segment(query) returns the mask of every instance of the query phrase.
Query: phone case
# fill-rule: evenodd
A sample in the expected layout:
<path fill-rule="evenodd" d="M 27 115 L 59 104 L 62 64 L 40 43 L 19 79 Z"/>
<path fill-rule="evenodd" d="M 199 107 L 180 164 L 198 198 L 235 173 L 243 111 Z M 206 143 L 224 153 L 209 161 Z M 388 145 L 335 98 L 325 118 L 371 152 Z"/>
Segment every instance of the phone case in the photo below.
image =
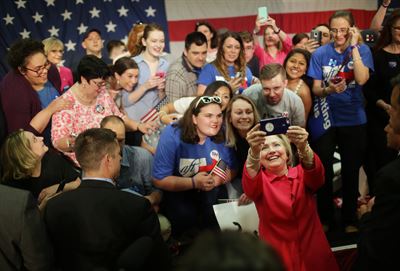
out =
<path fill-rule="evenodd" d="M 287 131 L 289 126 L 290 126 L 290 122 L 288 118 L 286 117 L 276 117 L 278 118 L 274 118 L 264 119 L 260 121 L 260 130 L 264 131 L 269 135 L 286 134 Z"/>
<path fill-rule="evenodd" d="M 268 14 L 267 7 L 263 6 L 265 7 L 259 7 L 258 10 L 258 16 L 259 18 L 263 18 L 263 21 L 266 21 L 268 17 Z"/>
<path fill-rule="evenodd" d="M 317 30 L 312 30 L 310 35 L 311 39 L 317 40 L 316 41 L 320 44 L 321 44 L 322 36 L 322 32 Z"/>

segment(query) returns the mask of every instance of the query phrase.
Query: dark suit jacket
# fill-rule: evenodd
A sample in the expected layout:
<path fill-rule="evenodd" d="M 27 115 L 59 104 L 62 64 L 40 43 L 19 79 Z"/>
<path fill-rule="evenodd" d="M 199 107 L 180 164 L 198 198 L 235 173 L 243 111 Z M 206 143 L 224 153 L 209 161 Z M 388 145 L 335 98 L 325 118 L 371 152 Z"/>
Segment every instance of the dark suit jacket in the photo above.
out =
<path fill-rule="evenodd" d="M 162 241 L 160 234 L 160 228 L 157 216 L 152 209 L 148 200 L 130 193 L 117 190 L 114 185 L 104 181 L 92 180 L 84 180 L 76 190 L 63 193 L 49 201 L 44 216 L 48 231 L 54 247 L 56 259 L 56 264 L 64 270 L 93 270 L 102 268 L 107 270 L 114 269 L 117 259 L 124 249 L 140 237 L 149 236 L 157 243 Z"/>
<path fill-rule="evenodd" d="M 360 240 L 358 246 L 358 256 L 354 270 L 394 270 L 393 268 L 398 265 L 398 260 L 400 248 L 400 158 L 398 158 L 381 169 L 376 175 L 375 202 L 373 207 L 370 213 L 366 213 L 362 218 L 360 222 Z"/>
<path fill-rule="evenodd" d="M 11 270 L 51 270 L 52 260 L 51 248 L 47 237 L 45 227 L 39 213 L 36 203 L 31 194 L 27 191 L 0 185 L 0 270 L 4 271 Z"/>

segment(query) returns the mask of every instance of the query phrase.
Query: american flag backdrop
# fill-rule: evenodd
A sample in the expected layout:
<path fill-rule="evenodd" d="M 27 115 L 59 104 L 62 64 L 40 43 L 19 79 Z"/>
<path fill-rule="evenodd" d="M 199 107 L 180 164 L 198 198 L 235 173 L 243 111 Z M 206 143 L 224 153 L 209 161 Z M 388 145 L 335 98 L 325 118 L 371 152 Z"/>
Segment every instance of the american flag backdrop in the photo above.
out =
<path fill-rule="evenodd" d="M 106 41 L 113 39 L 125 39 L 132 25 L 139 20 L 145 22 L 156 22 L 163 26 L 166 32 L 167 44 L 167 51 L 171 51 L 170 59 L 174 59 L 181 55 L 184 45 L 183 41 L 186 34 L 194 30 L 195 23 L 200 20 L 206 20 L 210 22 L 217 28 L 227 28 L 233 31 L 240 31 L 245 30 L 252 31 L 258 6 L 268 6 L 268 12 L 277 22 L 278 26 L 288 33 L 309 32 L 311 28 L 317 24 L 326 22 L 331 14 L 336 10 L 346 9 L 352 11 L 355 17 L 357 25 L 362 29 L 367 28 L 381 1 L 373 0 L 1 0 L 0 13 L 0 79 L 8 69 L 4 57 L 9 46 L 17 39 L 27 37 L 38 39 L 43 39 L 53 35 L 61 39 L 65 45 L 65 65 L 71 62 L 71 58 L 82 56 L 83 52 L 81 45 L 83 33 L 90 28 L 98 28 L 102 33 L 102 38 Z M 390 8 L 399 7 L 399 1 L 392 1 Z"/>
<path fill-rule="evenodd" d="M 165 30 L 168 44 L 168 29 L 166 17 L 164 1 L 160 0 L 1 0 L 0 17 L 0 78 L 4 76 L 8 69 L 5 56 L 10 45 L 17 40 L 23 38 L 30 38 L 42 40 L 51 36 L 59 38 L 64 44 L 64 58 L 66 67 L 75 58 L 80 58 L 84 53 L 81 43 L 84 33 L 91 28 L 96 28 L 101 31 L 105 46 L 106 42 L 112 39 L 122 40 L 126 40 L 132 25 L 138 21 L 147 22 L 155 22 L 161 25 Z M 102 55 L 107 56 L 105 50 Z"/>

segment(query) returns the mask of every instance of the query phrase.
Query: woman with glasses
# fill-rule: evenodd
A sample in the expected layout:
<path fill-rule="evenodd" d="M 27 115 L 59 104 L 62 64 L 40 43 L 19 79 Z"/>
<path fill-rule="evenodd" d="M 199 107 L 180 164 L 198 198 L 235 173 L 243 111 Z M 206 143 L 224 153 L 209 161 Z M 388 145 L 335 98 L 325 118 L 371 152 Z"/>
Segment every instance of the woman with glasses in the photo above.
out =
<path fill-rule="evenodd" d="M 217 228 L 217 224 L 212 205 L 217 203 L 217 198 L 225 183 L 230 181 L 232 177 L 232 170 L 236 165 L 230 149 L 225 146 L 223 132 L 221 128 L 223 120 L 221 105 L 221 99 L 217 96 L 201 96 L 192 101 L 188 109 L 180 120 L 176 123 L 168 126 L 163 130 L 155 155 L 153 167 L 153 184 L 164 191 L 161 211 L 170 221 L 172 225 L 172 235 L 178 239 L 182 234 L 207 228 Z"/>
<path fill-rule="evenodd" d="M 373 50 L 375 70 L 365 87 L 364 91 L 367 101 L 366 111 L 368 121 L 367 125 L 368 133 L 368 161 L 365 168 L 367 172 L 370 195 L 372 195 L 374 188 L 374 184 L 373 180 L 376 172 L 389 162 L 396 158 L 397 152 L 391 149 L 387 148 L 386 134 L 384 129 L 389 120 L 390 99 L 392 91 L 391 79 L 400 73 L 400 8 L 393 11 L 386 21 L 376 45 Z"/>
<path fill-rule="evenodd" d="M 324 122 L 320 124 L 324 129 L 317 139 L 314 135 L 313 148 L 320 157 L 324 165 L 326 172 L 325 185 L 318 191 L 318 207 L 321 220 L 327 227 L 333 220 L 333 186 L 332 188 L 334 152 L 337 145 L 340 155 L 343 199 L 342 212 L 342 222 L 347 233 L 357 231 L 356 219 L 358 192 L 359 170 L 365 158 L 366 138 L 366 118 L 362 88 L 369 78 L 370 70 L 373 70 L 373 62 L 369 47 L 361 43 L 361 36 L 359 31 L 355 26 L 354 19 L 351 13 L 347 11 L 337 11 L 329 19 L 330 30 L 334 41 L 320 47 L 312 54 L 308 75 L 314 79 L 312 90 L 319 100 L 314 99 L 313 109 L 318 106 L 318 102 L 324 103 L 323 110 Z M 313 131 L 310 132 L 313 137 Z"/>
<path fill-rule="evenodd" d="M 124 108 L 130 118 L 136 121 L 139 121 L 165 97 L 165 75 L 169 65 L 167 61 L 160 57 L 164 54 L 165 38 L 163 30 L 159 25 L 153 23 L 147 25 L 144 29 L 143 36 L 141 39 L 140 50 L 140 54 L 133 58 L 138 65 L 139 69 L 139 77 L 138 84 L 132 92 L 128 93 L 124 92 L 122 98 Z"/>
<path fill-rule="evenodd" d="M 271 63 L 278 63 L 282 64 L 287 54 L 292 48 L 292 41 L 290 37 L 280 28 L 276 24 L 276 22 L 273 18 L 269 17 L 266 19 L 257 17 L 255 25 L 253 32 L 255 44 L 255 50 L 254 54 L 258 57 L 260 69 L 265 65 Z M 262 26 L 265 26 L 263 37 L 264 49 L 259 44 L 257 35 L 260 31 Z"/>
<path fill-rule="evenodd" d="M 6 120 L 7 128 L 7 134 L 22 128 L 37 135 L 43 135 L 45 140 L 46 144 L 50 145 L 50 120 L 53 113 L 69 107 L 70 103 L 63 99 L 57 98 L 61 93 L 61 85 L 60 76 L 56 67 L 49 62 L 44 53 L 44 45 L 39 41 L 28 39 L 23 39 L 12 45 L 8 53 L 8 61 L 12 70 L 3 78 L 0 87 L 0 93 L 2 106 Z"/>
<path fill-rule="evenodd" d="M 196 23 L 195 27 L 195 31 L 203 33 L 206 37 L 207 41 L 207 52 L 206 63 L 210 63 L 215 60 L 217 55 L 218 41 L 218 36 L 217 32 L 213 26 L 209 23 L 205 21 L 201 21 Z"/>
<path fill-rule="evenodd" d="M 86 55 L 81 60 L 78 66 L 77 72 L 79 80 L 61 97 L 72 104 L 72 108 L 58 112 L 53 116 L 51 133 L 53 145 L 71 159 L 78 165 L 78 163 L 75 157 L 74 148 L 75 138 L 82 132 L 88 129 L 99 127 L 102 119 L 107 116 L 112 115 L 116 115 L 122 118 L 126 126 L 130 130 L 135 131 L 139 130 L 145 134 L 151 127 L 147 124 L 142 124 L 134 121 L 122 114 L 112 98 L 106 90 L 106 84 L 105 79 L 109 74 L 109 70 L 106 64 L 100 59 L 92 55 Z"/>
<path fill-rule="evenodd" d="M 244 53 L 244 48 L 242 40 L 239 34 L 235 32 L 230 32 L 228 31 L 222 35 L 219 45 L 216 60 L 204 66 L 198 78 L 198 95 L 202 95 L 209 84 L 215 81 L 225 81 L 230 85 L 234 92 L 240 93 L 252 84 L 252 74 L 250 70 L 246 65 Z"/>
<path fill-rule="evenodd" d="M 47 58 L 49 62 L 57 66 L 60 75 L 61 81 L 61 90 L 64 92 L 73 85 L 73 76 L 72 71 L 68 68 L 62 65 L 61 63 L 63 59 L 64 47 L 62 41 L 54 37 L 49 38 L 45 39 L 41 42 L 44 44 L 44 51 Z"/>

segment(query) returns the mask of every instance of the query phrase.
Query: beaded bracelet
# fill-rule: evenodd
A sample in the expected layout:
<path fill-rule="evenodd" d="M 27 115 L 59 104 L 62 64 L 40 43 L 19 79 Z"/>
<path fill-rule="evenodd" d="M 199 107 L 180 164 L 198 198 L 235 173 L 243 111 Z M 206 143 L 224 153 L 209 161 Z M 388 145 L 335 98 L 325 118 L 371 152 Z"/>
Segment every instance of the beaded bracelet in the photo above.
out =
<path fill-rule="evenodd" d="M 192 187 L 194 190 L 196 188 L 195 185 L 194 177 L 191 177 Z"/>
<path fill-rule="evenodd" d="M 312 165 L 313 164 L 314 154 L 308 142 L 305 148 L 304 152 L 300 152 L 298 149 L 297 151 L 299 158 L 302 162 L 303 163 L 308 165 Z"/>

